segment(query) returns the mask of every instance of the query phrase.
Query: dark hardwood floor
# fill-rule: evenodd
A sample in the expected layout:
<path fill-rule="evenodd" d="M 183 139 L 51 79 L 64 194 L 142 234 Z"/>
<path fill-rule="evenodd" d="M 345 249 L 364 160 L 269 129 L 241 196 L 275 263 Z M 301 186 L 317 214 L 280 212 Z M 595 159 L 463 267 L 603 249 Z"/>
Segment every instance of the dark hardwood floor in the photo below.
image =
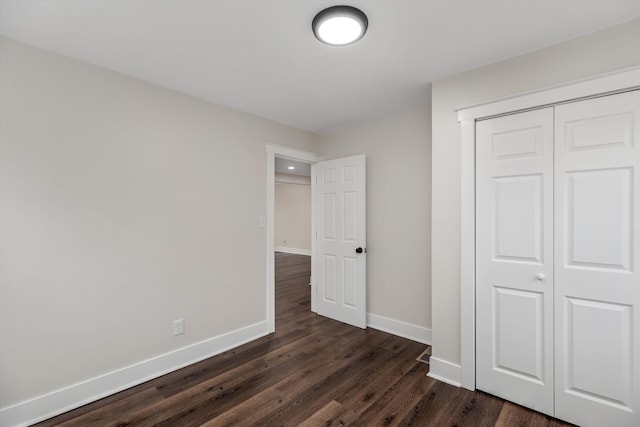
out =
<path fill-rule="evenodd" d="M 415 361 L 427 346 L 372 329 L 362 330 L 310 313 L 309 257 L 276 253 L 276 333 L 41 423 L 38 426 L 341 426 L 349 425 L 366 426 L 398 425 L 413 426 L 561 426 L 566 424 L 484 393 L 466 391 L 426 377 L 430 365 Z"/>

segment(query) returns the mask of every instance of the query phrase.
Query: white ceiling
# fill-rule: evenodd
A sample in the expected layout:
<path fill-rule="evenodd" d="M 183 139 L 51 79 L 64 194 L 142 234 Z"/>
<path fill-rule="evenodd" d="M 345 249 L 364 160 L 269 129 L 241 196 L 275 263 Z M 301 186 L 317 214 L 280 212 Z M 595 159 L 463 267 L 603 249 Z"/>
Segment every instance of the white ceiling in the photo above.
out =
<path fill-rule="evenodd" d="M 311 177 L 311 164 L 299 162 L 287 159 L 276 157 L 275 160 L 275 172 L 278 173 L 290 174 Z M 295 167 L 293 170 L 287 169 L 291 166 Z"/>
<path fill-rule="evenodd" d="M 313 132 L 323 133 L 357 122 L 383 116 L 429 103 L 431 81 L 566 40 L 640 17 L 640 0 L 413 0 L 361 0 L 345 1 L 305 0 L 2 0 L 0 4 L 0 34 L 210 101 Z M 369 17 L 369 29 L 364 38 L 353 46 L 327 47 L 315 39 L 310 29 L 313 16 L 323 8 L 338 4 L 348 4 L 362 9 Z"/>

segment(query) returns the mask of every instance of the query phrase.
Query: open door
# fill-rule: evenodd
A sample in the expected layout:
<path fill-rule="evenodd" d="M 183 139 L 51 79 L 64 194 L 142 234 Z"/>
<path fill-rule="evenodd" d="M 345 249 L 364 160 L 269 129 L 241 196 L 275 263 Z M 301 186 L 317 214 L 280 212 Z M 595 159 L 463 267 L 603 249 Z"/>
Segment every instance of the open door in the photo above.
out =
<path fill-rule="evenodd" d="M 315 203 L 316 225 L 314 270 L 315 282 L 315 306 L 318 314 L 362 328 L 366 328 L 366 161 L 364 155 L 348 157 L 320 162 L 312 166 L 312 185 L 315 185 Z"/>

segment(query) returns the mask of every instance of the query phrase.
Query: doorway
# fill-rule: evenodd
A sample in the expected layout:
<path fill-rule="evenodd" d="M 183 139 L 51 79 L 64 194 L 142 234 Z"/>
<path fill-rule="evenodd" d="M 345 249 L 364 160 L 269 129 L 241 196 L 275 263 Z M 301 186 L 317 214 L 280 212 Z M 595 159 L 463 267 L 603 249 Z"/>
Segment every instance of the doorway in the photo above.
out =
<path fill-rule="evenodd" d="M 360 155 L 321 161 L 315 154 L 285 147 L 267 144 L 267 200 L 266 235 L 267 311 L 268 333 L 275 332 L 275 205 L 275 167 L 277 157 L 313 165 L 311 176 L 311 311 L 333 319 L 362 328 L 366 328 L 366 166 L 366 155 Z"/>
<path fill-rule="evenodd" d="M 275 251 L 276 247 L 275 242 L 275 193 L 276 159 L 283 159 L 290 160 L 299 164 L 304 164 L 309 165 L 314 164 L 321 159 L 313 153 L 273 144 L 267 144 L 266 148 L 267 154 L 267 197 L 266 236 L 267 311 L 268 331 L 270 333 L 275 332 Z M 315 239 L 314 233 L 311 233 L 311 288 L 312 292 L 311 303 L 311 311 L 315 311 L 315 301 L 313 297 L 313 291 L 314 287 L 313 278 L 314 253 Z M 315 229 L 314 197 L 312 185 L 311 204 L 311 230 Z"/>

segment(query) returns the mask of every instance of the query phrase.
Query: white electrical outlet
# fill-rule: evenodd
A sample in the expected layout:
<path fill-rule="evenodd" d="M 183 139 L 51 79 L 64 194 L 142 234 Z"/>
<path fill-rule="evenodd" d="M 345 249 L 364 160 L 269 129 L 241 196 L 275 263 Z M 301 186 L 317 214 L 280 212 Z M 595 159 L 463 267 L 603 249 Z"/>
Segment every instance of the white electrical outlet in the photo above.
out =
<path fill-rule="evenodd" d="M 173 321 L 173 335 L 175 336 L 179 335 L 184 334 L 184 319 L 178 319 Z"/>

